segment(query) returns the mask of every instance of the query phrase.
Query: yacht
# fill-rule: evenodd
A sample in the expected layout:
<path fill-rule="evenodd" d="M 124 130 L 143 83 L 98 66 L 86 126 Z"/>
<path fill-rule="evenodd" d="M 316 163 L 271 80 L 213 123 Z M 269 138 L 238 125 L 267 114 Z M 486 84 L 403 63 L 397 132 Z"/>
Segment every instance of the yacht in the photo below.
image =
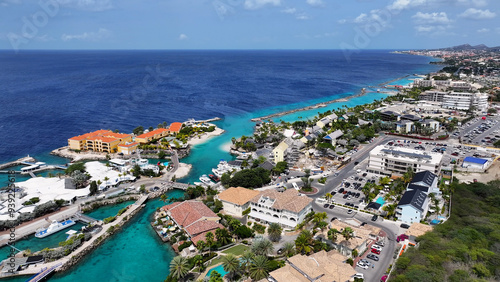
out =
<path fill-rule="evenodd" d="M 52 222 L 48 227 L 44 229 L 40 229 L 35 233 L 35 237 L 39 238 L 43 238 L 53 234 L 59 231 L 67 228 L 77 223 L 69 218 L 68 220 L 61 222 L 54 220 Z"/>
<path fill-rule="evenodd" d="M 199 178 L 201 182 L 202 182 L 207 185 L 213 185 L 213 184 L 209 177 L 205 174 L 203 175 Z"/>

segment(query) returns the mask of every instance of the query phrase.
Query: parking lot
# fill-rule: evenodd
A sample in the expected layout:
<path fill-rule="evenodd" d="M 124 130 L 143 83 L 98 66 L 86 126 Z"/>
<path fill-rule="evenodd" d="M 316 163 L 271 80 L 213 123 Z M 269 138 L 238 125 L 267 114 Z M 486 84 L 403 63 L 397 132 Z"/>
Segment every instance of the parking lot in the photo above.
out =
<path fill-rule="evenodd" d="M 489 117 L 484 119 L 481 118 L 477 118 L 460 127 L 458 131 L 455 132 L 451 135 L 454 137 L 460 137 L 463 143 L 476 145 L 487 146 L 492 146 L 496 141 L 500 140 L 500 125 L 498 117 Z"/>

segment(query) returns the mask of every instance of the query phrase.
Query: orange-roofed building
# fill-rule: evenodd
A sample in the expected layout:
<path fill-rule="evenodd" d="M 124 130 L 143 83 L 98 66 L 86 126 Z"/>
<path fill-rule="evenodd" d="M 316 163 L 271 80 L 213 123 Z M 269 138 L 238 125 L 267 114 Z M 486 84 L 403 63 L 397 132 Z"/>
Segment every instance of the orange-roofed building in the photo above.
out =
<path fill-rule="evenodd" d="M 126 155 L 130 155 L 131 154 L 135 151 L 136 151 L 139 144 L 136 142 L 129 142 L 122 144 L 118 145 L 118 152 L 122 153 Z"/>
<path fill-rule="evenodd" d="M 159 128 L 152 131 L 136 136 L 135 141 L 136 142 L 141 144 L 145 144 L 149 143 L 153 140 L 162 138 L 168 135 L 169 131 L 168 129 L 163 128 Z"/>
<path fill-rule="evenodd" d="M 178 134 L 181 129 L 183 124 L 179 122 L 175 122 L 171 124 L 169 128 L 169 132 L 171 133 Z"/>
<path fill-rule="evenodd" d="M 118 145 L 127 143 L 132 141 L 132 136 L 127 134 L 115 133 L 109 130 L 99 130 L 74 137 L 68 139 L 68 145 L 71 150 L 76 150 L 83 151 L 88 150 L 96 152 L 113 153 L 118 151 Z"/>

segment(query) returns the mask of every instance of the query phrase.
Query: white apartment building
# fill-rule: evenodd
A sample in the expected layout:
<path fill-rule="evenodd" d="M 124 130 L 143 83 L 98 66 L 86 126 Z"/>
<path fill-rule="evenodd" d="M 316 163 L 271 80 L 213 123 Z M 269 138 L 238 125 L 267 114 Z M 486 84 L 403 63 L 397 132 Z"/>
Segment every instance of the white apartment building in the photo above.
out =
<path fill-rule="evenodd" d="M 458 92 L 427 91 L 423 92 L 425 93 L 420 94 L 420 100 L 423 100 L 436 102 L 440 102 L 442 107 L 450 109 L 464 110 L 464 111 L 468 110 L 472 107 L 478 111 L 486 111 L 488 107 L 488 95 L 480 93 Z"/>
<path fill-rule="evenodd" d="M 428 152 L 408 148 L 392 147 L 383 145 L 379 145 L 370 152 L 369 161 L 367 170 L 370 172 L 386 175 L 390 175 L 394 174 L 401 175 L 407 171 L 408 167 L 412 167 L 414 172 L 418 172 L 427 170 L 436 174 L 438 173 L 442 157 L 442 154 L 438 153 Z"/>
<path fill-rule="evenodd" d="M 305 216 L 312 210 L 312 199 L 306 196 L 299 196 L 297 189 L 288 189 L 283 192 L 279 192 L 273 189 L 262 191 L 256 196 L 250 200 L 251 211 L 249 217 L 255 220 L 266 223 L 276 223 L 289 228 L 293 228 L 304 220 Z"/>

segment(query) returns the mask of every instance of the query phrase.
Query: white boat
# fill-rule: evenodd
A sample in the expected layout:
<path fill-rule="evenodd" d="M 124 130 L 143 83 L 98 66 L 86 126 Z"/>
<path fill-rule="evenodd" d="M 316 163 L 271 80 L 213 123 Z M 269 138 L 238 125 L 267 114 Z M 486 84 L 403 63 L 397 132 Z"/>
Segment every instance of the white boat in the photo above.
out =
<path fill-rule="evenodd" d="M 213 183 L 210 179 L 205 173 L 204 175 L 203 175 L 199 178 L 201 182 L 202 182 L 207 185 L 213 185 Z"/>
<path fill-rule="evenodd" d="M 72 220 L 68 220 L 61 222 L 59 222 L 55 220 L 53 220 L 49 227 L 44 229 L 40 229 L 35 233 L 35 237 L 39 238 L 43 238 L 55 233 L 59 231 L 67 228 L 75 224 L 76 224 L 76 222 Z"/>
<path fill-rule="evenodd" d="M 200 186 L 206 188 L 207 188 L 207 185 L 205 183 L 199 182 L 194 182 L 193 184 L 196 186 Z"/>

